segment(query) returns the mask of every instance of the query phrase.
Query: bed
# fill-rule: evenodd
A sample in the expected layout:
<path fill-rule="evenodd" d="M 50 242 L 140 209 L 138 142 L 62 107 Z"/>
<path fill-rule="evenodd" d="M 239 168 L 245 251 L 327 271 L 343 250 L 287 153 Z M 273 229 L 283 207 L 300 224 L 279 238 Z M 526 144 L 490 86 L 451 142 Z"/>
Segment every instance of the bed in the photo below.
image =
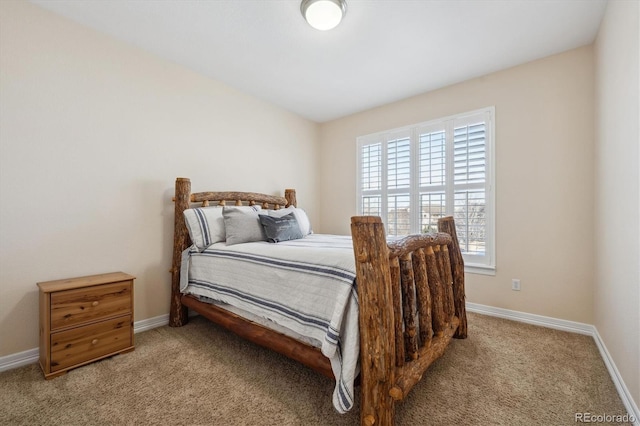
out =
<path fill-rule="evenodd" d="M 287 356 L 336 381 L 333 406 L 341 413 L 353 406 L 353 384 L 359 372 L 361 403 L 360 419 L 363 425 L 393 425 L 394 403 L 403 400 L 428 367 L 443 354 L 452 338 L 467 338 L 464 284 L 464 266 L 452 217 L 441 218 L 438 223 L 438 233 L 414 235 L 391 241 L 387 240 L 381 218 L 371 216 L 356 216 L 351 219 L 351 237 L 346 245 L 344 239 L 312 234 L 301 240 L 272 244 L 263 242 L 240 244 L 227 247 L 225 243 L 212 244 L 203 250 L 193 246 L 184 217 L 195 207 L 226 206 L 247 206 L 269 212 L 292 211 L 297 207 L 295 190 L 287 189 L 284 197 L 248 192 L 191 192 L 191 181 L 186 178 L 177 178 L 175 185 L 175 205 L 171 303 L 169 326 L 180 327 L 188 322 L 187 308 L 192 310 L 246 339 Z M 338 293 L 339 318 L 334 314 L 338 309 L 328 308 L 329 314 L 308 311 L 318 304 L 311 303 L 302 310 L 277 297 L 277 309 L 295 321 L 282 325 L 278 316 L 275 323 L 265 319 L 261 310 L 254 315 L 229 304 L 245 294 L 245 287 L 256 289 L 262 273 L 266 281 L 270 273 L 277 277 L 278 294 L 294 294 L 303 282 L 312 282 L 311 288 L 326 287 L 332 293 Z M 219 292 L 212 298 L 222 303 L 213 303 L 207 294 L 193 289 L 205 289 Z M 248 300 L 276 300 L 264 295 L 252 296 Z M 323 260 L 323 265 L 312 264 L 305 256 Z M 266 263 L 277 264 L 277 271 L 267 271 Z M 303 272 L 300 264 L 316 276 L 298 275 Z M 312 331 L 306 339 L 304 325 L 309 325 Z M 320 283 L 318 275 L 325 275 L 330 281 Z M 304 312 L 311 319 L 300 320 L 299 312 Z M 274 311 L 271 306 L 262 303 L 259 307 Z M 305 295 L 296 299 L 300 301 L 315 297 Z M 206 264 L 214 258 L 223 263 Z M 236 264 L 240 257 L 249 264 Z M 287 284 L 294 284 L 295 290 L 287 290 Z"/>

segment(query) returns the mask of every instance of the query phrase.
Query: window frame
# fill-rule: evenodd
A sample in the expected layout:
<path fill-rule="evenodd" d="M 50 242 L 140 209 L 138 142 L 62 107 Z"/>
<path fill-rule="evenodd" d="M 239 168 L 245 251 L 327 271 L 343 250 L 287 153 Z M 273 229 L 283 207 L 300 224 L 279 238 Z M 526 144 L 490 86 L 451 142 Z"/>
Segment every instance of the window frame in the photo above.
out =
<path fill-rule="evenodd" d="M 445 173 L 444 184 L 431 186 L 428 192 L 433 193 L 439 190 L 444 192 L 446 201 L 445 215 L 453 215 L 455 204 L 455 188 L 476 188 L 483 187 L 485 198 L 485 255 L 471 255 L 463 253 L 466 272 L 490 275 L 495 275 L 496 263 L 495 248 L 496 244 L 495 225 L 496 210 L 495 205 L 495 107 L 491 106 L 475 110 L 361 136 L 356 139 L 356 159 L 357 163 L 356 192 L 356 211 L 361 215 L 363 211 L 363 195 L 380 196 L 379 211 L 386 230 L 388 230 L 388 197 L 397 194 L 409 194 L 411 207 L 420 205 L 420 196 L 425 193 L 425 187 L 420 178 L 420 135 L 441 130 L 445 132 Z M 484 115 L 485 131 L 485 184 L 454 184 L 454 129 L 462 125 L 469 125 L 481 115 Z M 410 188 L 389 188 L 388 175 L 388 143 L 409 137 L 410 143 Z M 375 189 L 363 189 L 363 165 L 362 150 L 364 146 L 380 143 L 379 187 Z M 410 221 L 412 232 L 420 232 L 421 222 L 421 208 L 410 208 Z"/>

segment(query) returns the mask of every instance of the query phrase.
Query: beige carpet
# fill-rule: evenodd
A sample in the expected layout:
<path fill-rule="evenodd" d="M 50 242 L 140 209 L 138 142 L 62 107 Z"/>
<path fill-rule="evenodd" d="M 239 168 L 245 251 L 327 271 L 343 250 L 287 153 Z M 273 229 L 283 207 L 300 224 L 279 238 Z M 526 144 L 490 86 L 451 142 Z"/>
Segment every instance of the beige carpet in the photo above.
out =
<path fill-rule="evenodd" d="M 333 382 L 288 359 L 244 341 L 201 318 L 195 318 L 188 326 L 181 328 L 164 327 L 137 334 L 135 351 L 77 369 L 50 381 L 44 380 L 37 365 L 30 365 L 0 374 L 0 425 L 355 425 L 359 423 L 359 399 L 353 411 L 346 415 L 336 414 L 330 402 Z M 404 402 L 397 406 L 397 425 L 575 425 L 574 413 L 609 414 L 626 414 L 592 338 L 470 313 L 468 340 L 454 340 L 445 355 L 432 366 Z"/>

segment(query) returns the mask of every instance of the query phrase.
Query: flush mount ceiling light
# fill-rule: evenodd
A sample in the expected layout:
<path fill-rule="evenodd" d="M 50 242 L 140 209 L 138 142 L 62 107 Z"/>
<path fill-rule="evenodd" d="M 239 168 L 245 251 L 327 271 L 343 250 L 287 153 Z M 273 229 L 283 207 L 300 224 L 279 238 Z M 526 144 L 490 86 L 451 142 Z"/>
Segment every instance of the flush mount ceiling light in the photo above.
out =
<path fill-rule="evenodd" d="M 346 0 L 302 0 L 301 5 L 301 11 L 304 18 L 313 28 L 324 31 L 332 29 L 338 25 L 346 13 Z"/>

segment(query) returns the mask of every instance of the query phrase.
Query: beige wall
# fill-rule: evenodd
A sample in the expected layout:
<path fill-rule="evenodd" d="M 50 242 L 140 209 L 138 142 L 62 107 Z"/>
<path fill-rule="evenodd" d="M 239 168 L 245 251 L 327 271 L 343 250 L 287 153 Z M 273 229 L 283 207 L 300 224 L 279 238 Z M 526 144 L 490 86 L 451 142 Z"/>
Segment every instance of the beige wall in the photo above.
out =
<path fill-rule="evenodd" d="M 318 125 L 295 115 L 59 17 L 28 3 L 2 0 L 0 4 L 0 356 L 35 348 L 38 344 L 38 303 L 36 282 L 67 277 L 121 270 L 136 275 L 135 297 L 136 321 L 168 313 L 173 213 L 171 199 L 175 176 L 191 177 L 194 190 L 249 190 L 278 194 L 286 187 L 298 188 L 298 202 L 309 211 L 312 221 L 316 218 L 316 158 Z"/>
<path fill-rule="evenodd" d="M 320 128 L 320 231 L 330 233 L 347 233 L 351 214 L 355 215 L 356 175 L 356 137 L 362 135 L 494 105 L 496 112 L 496 250 L 497 268 L 495 276 L 467 274 L 468 301 L 492 306 L 593 324 L 593 130 L 594 100 L 593 49 L 588 46 L 418 96 L 324 124 Z M 522 292 L 511 291 L 511 278 L 521 278 Z"/>
<path fill-rule="evenodd" d="M 640 178 L 640 124 L 640 29 L 639 24 L 640 4 L 636 1 L 609 1 L 595 46 L 596 72 L 596 168 L 595 229 L 597 230 L 595 296 L 595 324 L 630 392 L 636 402 L 640 402 Z"/>

